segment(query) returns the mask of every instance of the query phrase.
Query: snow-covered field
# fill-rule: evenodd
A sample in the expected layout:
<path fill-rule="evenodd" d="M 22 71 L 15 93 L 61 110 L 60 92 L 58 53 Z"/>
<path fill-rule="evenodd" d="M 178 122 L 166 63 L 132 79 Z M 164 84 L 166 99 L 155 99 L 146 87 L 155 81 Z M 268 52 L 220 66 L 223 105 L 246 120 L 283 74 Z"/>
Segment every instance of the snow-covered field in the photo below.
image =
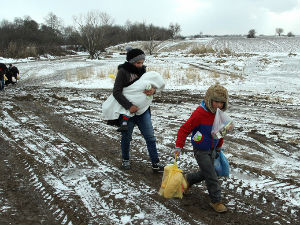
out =
<path fill-rule="evenodd" d="M 145 64 L 148 66 L 148 70 L 154 70 L 163 74 L 166 79 L 167 84 L 166 89 L 196 90 L 200 92 L 204 92 L 212 84 L 217 80 L 228 89 L 232 94 L 247 93 L 257 95 L 269 95 L 269 97 L 276 99 L 289 99 L 294 103 L 299 103 L 299 81 L 300 62 L 299 64 L 300 42 L 300 37 L 289 38 L 287 37 L 269 37 L 252 39 L 240 38 L 210 38 L 196 39 L 178 42 L 163 42 L 157 48 L 157 54 L 147 57 Z M 37 77 L 47 79 L 48 75 L 65 71 L 59 75 L 65 78 L 46 82 L 55 87 L 100 88 L 112 88 L 113 84 L 113 80 L 107 75 L 112 74 L 116 74 L 117 66 L 125 61 L 125 56 L 119 54 L 120 49 L 124 50 L 125 46 L 130 45 L 134 47 L 142 47 L 143 43 L 135 42 L 109 48 L 108 51 L 114 53 L 108 57 L 104 57 L 99 61 L 79 61 L 74 63 L 54 61 L 24 63 L 18 64 L 21 71 L 23 80 L 30 79 Z M 212 54 L 190 54 L 191 50 L 201 46 L 212 47 L 216 52 Z M 1 62 L 10 62 L 14 60 L 0 58 Z M 229 55 L 221 52 L 226 49 L 230 49 Z"/>
<path fill-rule="evenodd" d="M 155 54 L 147 57 L 145 64 L 149 70 L 154 70 L 162 74 L 166 82 L 166 90 L 158 94 L 152 106 L 152 118 L 161 157 L 166 163 L 172 163 L 173 157 L 172 152 L 179 126 L 187 119 L 200 102 L 208 87 L 216 82 L 226 87 L 230 95 L 230 105 L 228 113 L 235 121 L 235 132 L 227 136 L 224 143 L 225 153 L 231 165 L 230 177 L 222 180 L 225 201 L 232 213 L 227 220 L 232 221 L 235 217 L 251 214 L 261 216 L 264 222 L 281 224 L 299 222 L 300 192 L 300 97 L 300 37 L 261 37 L 253 39 L 237 37 L 207 38 L 192 40 L 163 42 L 159 45 Z M 184 200 L 171 200 L 170 204 L 156 196 L 159 185 L 156 190 L 148 180 L 138 182 L 133 178 L 135 173 L 118 172 L 119 150 L 115 151 L 115 161 L 111 163 L 109 158 L 99 159 L 97 153 L 63 133 L 58 133 L 38 116 L 39 112 L 30 113 L 26 107 L 7 100 L 16 95 L 18 101 L 31 98 L 48 109 L 52 108 L 56 114 L 72 125 L 91 135 L 91 140 L 98 134 L 115 148 L 119 148 L 119 137 L 114 128 L 106 125 L 101 116 L 101 104 L 111 92 L 114 81 L 109 75 L 116 74 L 118 65 L 124 62 L 125 56 L 119 53 L 125 46 L 142 47 L 142 42 L 134 42 L 108 48 L 109 54 L 103 55 L 100 60 L 89 60 L 84 57 L 48 60 L 16 62 L 11 59 L 0 59 L 0 62 L 14 62 L 21 72 L 21 79 L 17 87 L 8 87 L 1 97 L 1 128 L 0 135 L 15 148 L 24 150 L 23 155 L 33 155 L 35 159 L 28 160 L 24 163 L 41 193 L 46 196 L 46 202 L 53 202 L 56 196 L 61 201 L 69 202 L 71 198 L 81 202 L 80 207 L 88 214 L 86 224 L 102 223 L 107 224 L 147 224 L 215 224 L 200 217 L 195 219 L 193 213 L 196 209 L 183 208 L 184 201 L 191 201 L 192 196 L 200 194 L 195 191 Z M 132 148 L 133 159 L 139 162 L 147 162 L 147 156 L 143 139 L 135 129 L 136 138 Z M 180 156 L 179 167 L 185 171 L 198 169 L 191 152 Z M 55 214 L 62 224 L 76 224 L 66 210 L 57 206 Z M 214 53 L 206 53 L 192 54 L 196 48 L 212 48 Z M 6 214 L 14 206 L 2 204 L 0 216 Z M 42 167 L 46 164 L 43 174 L 36 174 L 35 167 Z M 4 195 L 5 191 L 0 191 L 2 202 L 9 202 Z M 187 139 L 186 150 L 193 149 Z M 77 154 L 85 155 L 76 163 Z M 102 181 L 101 186 L 97 185 L 99 177 Z M 276 207 L 277 211 L 273 212 L 270 207 Z M 53 188 L 53 193 L 49 194 L 49 188 Z M 205 192 L 203 185 L 198 188 Z M 118 208 L 119 203 L 126 208 Z"/>

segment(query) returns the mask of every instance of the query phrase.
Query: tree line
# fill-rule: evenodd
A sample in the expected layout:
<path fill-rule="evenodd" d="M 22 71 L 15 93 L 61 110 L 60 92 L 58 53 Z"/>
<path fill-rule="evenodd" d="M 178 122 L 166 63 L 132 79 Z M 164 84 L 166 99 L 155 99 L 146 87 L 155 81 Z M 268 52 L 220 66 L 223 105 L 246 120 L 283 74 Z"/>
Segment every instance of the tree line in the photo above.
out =
<path fill-rule="evenodd" d="M 63 55 L 70 54 L 74 51 L 82 50 L 87 51 L 92 59 L 97 58 L 101 52 L 104 52 L 107 47 L 132 41 L 146 41 L 144 48 L 150 54 L 152 54 L 156 46 L 162 41 L 170 39 L 181 38 L 180 34 L 181 28 L 179 24 L 175 23 L 170 23 L 168 28 L 156 26 L 152 24 L 140 23 L 127 21 L 125 26 L 115 25 L 113 18 L 104 12 L 96 11 L 92 11 L 78 16 L 74 16 L 74 25 L 64 27 L 61 19 L 51 12 L 44 18 L 45 22 L 40 24 L 28 16 L 21 18 L 15 18 L 13 23 L 3 19 L 0 23 L 0 57 L 11 58 L 19 58 L 36 57 L 49 54 L 58 56 Z M 255 38 L 256 33 L 255 29 L 251 29 L 248 33 L 247 38 Z M 275 32 L 280 36 L 284 32 L 282 28 L 276 28 Z M 295 35 L 291 32 L 287 32 L 287 36 L 292 37 Z M 200 37 L 203 36 L 201 32 Z"/>
<path fill-rule="evenodd" d="M 250 29 L 252 30 L 249 30 L 247 37 L 248 38 L 254 38 L 256 37 L 256 33 L 255 29 Z M 281 36 L 283 34 L 284 30 L 283 28 L 277 28 L 276 27 L 275 32 L 278 36 Z M 287 35 L 289 37 L 293 37 L 295 36 L 292 32 L 288 32 Z"/>
<path fill-rule="evenodd" d="M 149 41 L 148 50 L 150 54 L 157 41 L 162 41 L 175 38 L 179 36 L 181 30 L 180 25 L 171 23 L 168 28 L 156 26 L 152 24 L 140 23 L 132 23 L 129 21 L 123 26 L 115 25 L 112 17 L 103 12 L 95 11 L 91 11 L 86 14 L 74 17 L 74 26 L 63 27 L 61 19 L 51 12 L 45 18 L 45 23 L 39 24 L 28 16 L 21 18 L 15 18 L 13 23 L 3 19 L 0 23 L 0 56 L 8 58 L 18 58 L 35 57 L 48 54 L 55 55 L 62 55 L 69 54 L 73 50 L 77 51 L 80 49 L 88 52 L 91 58 L 95 58 L 109 46 L 132 41 Z"/>

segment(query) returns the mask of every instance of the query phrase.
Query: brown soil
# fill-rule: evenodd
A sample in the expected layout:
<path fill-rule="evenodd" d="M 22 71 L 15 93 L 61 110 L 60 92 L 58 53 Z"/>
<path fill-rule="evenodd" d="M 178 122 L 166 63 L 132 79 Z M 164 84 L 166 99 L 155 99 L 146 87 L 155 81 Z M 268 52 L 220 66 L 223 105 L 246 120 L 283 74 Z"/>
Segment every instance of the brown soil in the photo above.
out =
<path fill-rule="evenodd" d="M 165 199 L 157 194 L 161 181 L 162 174 L 152 173 L 145 148 L 145 144 L 138 131 L 135 131 L 138 138 L 133 141 L 132 147 L 132 170 L 124 172 L 118 169 L 120 164 L 120 156 L 119 135 L 114 127 L 108 126 L 101 118 L 101 104 L 111 92 L 107 90 L 86 90 L 34 87 L 9 87 L 0 97 L 2 109 L 0 113 L 1 124 L 0 143 L 0 205 L 2 205 L 0 213 L 0 224 L 118 224 L 107 215 L 113 211 L 117 219 L 125 215 L 135 215 L 141 207 L 161 224 L 175 224 L 176 220 L 166 215 L 169 219 L 165 221 L 149 204 L 158 204 L 165 207 L 167 211 L 174 213 L 181 219 L 183 224 L 300 224 L 299 208 L 294 207 L 270 192 L 264 192 L 258 189 L 254 190 L 244 185 L 236 178 L 221 178 L 224 200 L 230 211 L 223 214 L 219 214 L 213 211 L 208 204 L 209 200 L 204 183 L 191 188 L 189 193 L 182 199 Z M 154 125 L 158 143 L 162 144 L 171 150 L 174 146 L 174 142 L 163 143 L 163 134 L 169 129 L 177 130 L 183 121 L 167 114 L 180 105 L 185 109 L 189 107 L 194 108 L 203 96 L 181 91 L 169 91 L 157 95 L 152 108 L 153 120 L 158 119 Z M 98 210 L 88 209 L 85 203 L 77 194 L 76 184 L 68 183 L 65 178 L 66 174 L 71 172 L 70 168 L 80 170 L 93 169 L 103 162 L 111 171 L 86 175 L 86 179 L 99 196 L 103 196 L 104 203 L 99 203 Z M 103 187 L 107 178 L 115 184 L 126 184 L 133 189 L 138 191 L 143 189 L 140 185 L 145 185 L 154 191 L 142 191 L 142 196 L 137 197 L 135 204 L 126 202 L 124 198 L 115 198 Z M 259 149 L 258 143 L 279 147 L 271 138 L 257 132 L 254 125 L 245 132 L 252 141 L 229 136 L 227 140 L 232 144 L 242 144 L 248 148 Z M 275 175 L 261 167 L 238 163 L 233 160 L 229 163 L 233 169 L 246 171 L 257 176 L 272 178 L 279 182 Z M 48 182 L 51 176 L 61 180 L 69 190 L 59 191 Z M 240 110 L 246 103 L 242 97 L 232 96 L 232 110 Z M 299 150 L 297 145 L 293 146 L 286 142 L 281 142 L 281 146 L 291 152 Z M 166 150 L 160 153 L 163 161 L 171 164 L 171 157 Z M 300 188 L 300 183 L 292 179 L 287 179 L 280 182 Z M 152 224 L 151 220 L 135 219 L 132 224 Z M 251 160 L 258 164 L 264 161 L 259 155 L 253 155 Z M 277 112 L 287 107 L 293 110 L 293 106 L 283 105 Z M 257 99 L 251 103 L 259 105 L 263 100 Z M 189 170 L 183 162 L 181 166 L 183 170 Z M 233 157 L 244 157 L 239 153 Z M 242 132 L 244 128 L 237 126 Z M 93 97 L 96 101 L 88 100 Z M 109 206 L 109 210 L 102 205 Z M 274 106 L 271 102 L 270 109 Z M 292 115 L 296 118 L 300 115 Z M 59 148 L 61 152 L 54 150 Z"/>

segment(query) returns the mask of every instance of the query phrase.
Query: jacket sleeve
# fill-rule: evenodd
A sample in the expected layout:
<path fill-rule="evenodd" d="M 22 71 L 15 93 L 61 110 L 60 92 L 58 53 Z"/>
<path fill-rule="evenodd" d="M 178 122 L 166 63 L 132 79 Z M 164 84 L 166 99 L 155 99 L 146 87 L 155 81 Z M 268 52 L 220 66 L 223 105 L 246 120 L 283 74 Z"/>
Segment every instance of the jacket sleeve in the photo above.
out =
<path fill-rule="evenodd" d="M 133 104 L 124 96 L 122 92 L 123 92 L 123 88 L 125 87 L 127 82 L 126 75 L 125 71 L 120 69 L 117 74 L 117 76 L 114 84 L 113 93 L 114 98 L 118 101 L 119 104 L 123 106 L 128 111 Z"/>
<path fill-rule="evenodd" d="M 187 136 L 189 135 L 196 126 L 196 124 L 198 116 L 198 112 L 195 110 L 187 121 L 180 127 L 178 131 L 176 143 L 176 147 L 184 148 L 182 147 L 184 147 Z"/>
<path fill-rule="evenodd" d="M 222 147 L 224 140 L 224 138 L 220 138 L 218 143 L 216 147 Z"/>

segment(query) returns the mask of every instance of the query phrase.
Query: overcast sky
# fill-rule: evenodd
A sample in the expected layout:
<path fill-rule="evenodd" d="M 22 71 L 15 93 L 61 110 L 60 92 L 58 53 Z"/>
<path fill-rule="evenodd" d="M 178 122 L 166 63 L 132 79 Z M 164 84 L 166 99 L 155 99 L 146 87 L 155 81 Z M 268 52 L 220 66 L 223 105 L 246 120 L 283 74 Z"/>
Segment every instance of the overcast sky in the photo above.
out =
<path fill-rule="evenodd" d="M 247 34 L 250 29 L 255 29 L 257 34 L 274 35 L 276 28 L 283 28 L 286 35 L 289 31 L 300 36 L 300 0 L 0 0 L 1 6 L 0 21 L 5 19 L 13 23 L 14 17 L 20 17 L 29 16 L 38 23 L 44 23 L 46 15 L 52 12 L 63 21 L 65 26 L 69 25 L 73 25 L 73 16 L 79 16 L 95 10 L 106 13 L 113 18 L 115 25 L 124 25 L 128 20 L 132 22 L 144 22 L 149 25 L 151 22 L 153 25 L 167 28 L 170 23 L 178 23 L 181 27 L 181 35 L 192 35 L 201 33 L 214 35 L 233 34 Z"/>

